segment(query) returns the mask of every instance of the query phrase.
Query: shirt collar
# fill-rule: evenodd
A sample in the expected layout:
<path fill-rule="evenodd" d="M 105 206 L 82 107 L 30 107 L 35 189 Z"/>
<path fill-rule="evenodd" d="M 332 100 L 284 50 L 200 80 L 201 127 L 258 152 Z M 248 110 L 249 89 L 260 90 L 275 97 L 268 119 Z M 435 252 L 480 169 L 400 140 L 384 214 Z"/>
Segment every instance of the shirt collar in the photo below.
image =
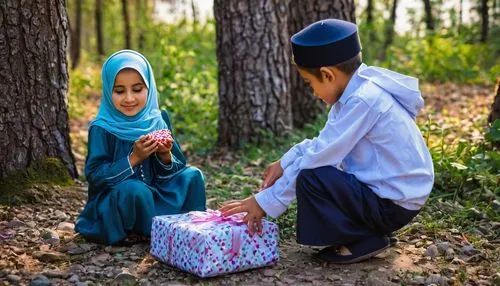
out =
<path fill-rule="evenodd" d="M 361 71 L 367 68 L 366 64 L 362 63 L 358 68 L 353 74 L 346 87 L 344 91 L 338 101 L 339 102 L 340 102 L 343 106 L 347 100 L 360 85 L 362 82 L 363 78 L 362 78 L 358 75 L 360 71 Z"/>

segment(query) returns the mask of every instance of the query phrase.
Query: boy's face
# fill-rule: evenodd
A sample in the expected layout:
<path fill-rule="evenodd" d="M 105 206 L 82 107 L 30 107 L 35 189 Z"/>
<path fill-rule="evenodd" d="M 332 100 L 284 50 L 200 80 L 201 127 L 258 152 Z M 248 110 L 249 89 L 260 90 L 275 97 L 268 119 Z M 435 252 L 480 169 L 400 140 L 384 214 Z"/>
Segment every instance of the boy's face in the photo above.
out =
<path fill-rule="evenodd" d="M 331 68 L 325 67 L 321 67 L 320 70 L 322 81 L 314 75 L 299 67 L 298 68 L 299 73 L 306 83 L 308 83 L 313 90 L 314 96 L 320 99 L 327 104 L 331 105 L 335 103 L 341 95 L 343 90 L 342 85 L 338 76 L 338 72 L 336 72 Z"/>
<path fill-rule="evenodd" d="M 136 70 L 130 69 L 122 69 L 115 78 L 112 94 L 112 101 L 116 109 L 127 116 L 133 116 L 139 113 L 144 107 L 147 101 L 148 90 L 140 74 Z"/>

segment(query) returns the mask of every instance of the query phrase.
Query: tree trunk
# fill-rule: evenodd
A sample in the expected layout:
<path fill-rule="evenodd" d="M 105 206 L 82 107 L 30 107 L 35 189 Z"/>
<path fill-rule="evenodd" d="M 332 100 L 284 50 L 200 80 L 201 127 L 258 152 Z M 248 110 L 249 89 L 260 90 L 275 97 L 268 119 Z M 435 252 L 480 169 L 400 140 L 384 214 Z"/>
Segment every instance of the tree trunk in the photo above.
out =
<path fill-rule="evenodd" d="M 70 25 L 71 27 L 71 39 L 70 46 L 71 66 L 73 70 L 78 66 L 80 57 L 81 41 L 81 36 L 82 26 L 81 22 L 82 16 L 82 0 L 76 0 L 75 11 L 75 20 L 74 25 Z"/>
<path fill-rule="evenodd" d="M 432 10 L 430 0 L 423 0 L 424 3 L 425 15 L 426 29 L 429 31 L 434 31 L 434 22 L 432 14 Z"/>
<path fill-rule="evenodd" d="M 319 20 L 327 18 L 335 18 L 355 22 L 355 6 L 353 0 L 338 0 L 334 1 L 320 0 L 291 0 L 289 7 L 289 11 L 288 28 L 289 36 L 291 36 L 308 25 Z M 316 116 L 324 112 L 325 106 L 323 102 L 314 97 L 311 89 L 303 80 L 291 62 L 290 63 L 290 88 L 292 99 L 292 104 L 293 124 L 298 127 L 302 127 L 307 123 L 313 122 Z M 291 46 L 288 38 L 286 43 L 288 53 L 291 54 Z"/>
<path fill-rule="evenodd" d="M 122 0 L 122 12 L 124 23 L 124 28 L 125 44 L 125 48 L 127 49 L 131 49 L 131 36 L 130 25 L 130 21 L 129 17 L 128 12 L 127 0 Z"/>
<path fill-rule="evenodd" d="M 144 36 L 144 32 L 145 22 L 147 18 L 146 14 L 147 8 L 147 0 L 146 1 L 140 0 L 136 0 L 136 14 L 135 12 L 136 17 L 137 25 L 136 23 L 138 38 L 138 47 L 140 51 L 143 50 L 144 46 L 145 37 Z"/>
<path fill-rule="evenodd" d="M 373 1 L 375 0 L 368 0 L 367 3 L 366 13 L 367 15 L 367 19 L 366 19 L 368 31 L 368 40 L 371 44 L 375 38 L 373 22 L 373 12 L 374 10 L 373 5 Z"/>
<path fill-rule="evenodd" d="M 484 43 L 487 41 L 488 36 L 489 24 L 488 1 L 486 0 L 481 0 L 481 8 L 480 6 L 481 12 L 481 38 L 481 42 Z"/>
<path fill-rule="evenodd" d="M 218 144 L 222 147 L 238 148 L 246 141 L 259 141 L 262 129 L 270 131 L 278 136 L 291 127 L 291 112 L 289 86 L 289 68 L 290 56 L 288 48 L 289 42 L 287 26 L 287 13 L 286 8 L 289 0 L 250 0 L 246 1 L 214 0 L 214 14 L 216 21 L 216 41 L 218 65 L 219 101 Z"/>
<path fill-rule="evenodd" d="M 458 20 L 458 24 L 457 31 L 460 36 L 463 20 L 462 21 L 463 14 L 463 0 L 459 0 L 459 7 Z"/>
<path fill-rule="evenodd" d="M 391 10 L 391 15 L 389 20 L 385 27 L 385 38 L 383 46 L 379 58 L 380 60 L 384 60 L 386 58 L 386 54 L 387 50 L 392 43 L 393 42 L 394 34 L 394 26 L 396 22 L 397 1 L 398 0 L 393 0 L 393 4 Z"/>
<path fill-rule="evenodd" d="M 496 93 L 493 104 L 492 104 L 491 109 L 490 116 L 489 114 L 488 121 L 489 123 L 493 123 L 495 120 L 500 119 L 500 78 L 497 82 L 496 89 Z"/>
<path fill-rule="evenodd" d="M 25 170 L 33 163 L 48 157 L 59 157 L 67 168 L 71 176 L 76 177 L 77 173 L 70 145 L 66 95 L 68 87 L 67 54 L 68 21 L 64 0 L 35 0 L 31 1 L 3 0 L 0 4 L 0 135 L 0 159 L 0 178 L 6 178 L 9 173 L 14 171 Z"/>
<path fill-rule="evenodd" d="M 102 0 L 96 0 L 95 5 L 95 16 L 96 26 L 95 24 L 96 32 L 97 52 L 99 56 L 103 57 L 105 54 L 103 46 L 103 33 L 102 26 L 103 28 L 102 17 Z"/>

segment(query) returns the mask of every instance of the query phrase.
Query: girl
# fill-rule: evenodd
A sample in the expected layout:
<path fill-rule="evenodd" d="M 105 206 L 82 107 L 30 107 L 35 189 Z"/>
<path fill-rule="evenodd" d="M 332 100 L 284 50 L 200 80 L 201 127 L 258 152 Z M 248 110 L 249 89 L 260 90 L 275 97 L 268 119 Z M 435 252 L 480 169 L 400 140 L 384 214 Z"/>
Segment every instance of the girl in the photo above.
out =
<path fill-rule="evenodd" d="M 89 184 L 87 204 L 77 220 L 75 230 L 89 239 L 107 244 L 115 244 L 123 240 L 130 234 L 150 236 L 152 216 L 181 213 L 196 210 L 205 210 L 205 189 L 203 175 L 199 169 L 186 166 L 186 161 L 177 142 L 158 143 L 147 135 L 152 131 L 171 128 L 168 113 L 159 111 L 156 87 L 152 69 L 146 58 L 137 52 L 129 50 L 122 50 L 111 55 L 104 64 L 102 70 L 103 95 L 97 117 L 89 123 L 88 155 L 86 161 L 85 174 Z"/>

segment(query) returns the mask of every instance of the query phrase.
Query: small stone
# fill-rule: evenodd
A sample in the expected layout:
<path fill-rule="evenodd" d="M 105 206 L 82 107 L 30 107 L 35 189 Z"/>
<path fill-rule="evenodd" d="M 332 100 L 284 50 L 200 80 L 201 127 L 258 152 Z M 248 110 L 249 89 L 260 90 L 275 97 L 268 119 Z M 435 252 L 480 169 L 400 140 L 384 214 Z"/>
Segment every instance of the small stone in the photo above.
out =
<path fill-rule="evenodd" d="M 440 276 L 430 276 L 432 277 L 428 277 L 425 282 L 426 285 L 433 285 L 431 284 L 437 285 L 441 285 L 443 286 L 448 285 L 447 279 Z"/>
<path fill-rule="evenodd" d="M 12 274 L 8 275 L 7 275 L 6 279 L 12 283 L 18 283 L 20 282 L 22 278 L 20 276 Z"/>
<path fill-rule="evenodd" d="M 436 247 L 437 247 L 440 254 L 443 255 L 444 255 L 446 251 L 450 246 L 448 242 L 438 242 L 440 243 L 436 243 Z"/>
<path fill-rule="evenodd" d="M 478 250 L 472 246 L 468 245 L 467 246 L 463 246 L 461 250 L 462 253 L 469 256 L 475 255 L 480 253 L 482 252 Z"/>
<path fill-rule="evenodd" d="M 87 286 L 90 284 L 86 282 L 77 282 L 76 281 L 75 286 Z"/>
<path fill-rule="evenodd" d="M 456 271 L 455 270 L 455 269 L 448 267 L 441 269 L 441 274 L 446 276 L 449 277 L 453 277 Z"/>
<path fill-rule="evenodd" d="M 31 280 L 29 285 L 32 286 L 46 286 L 50 285 L 50 281 L 49 280 L 46 276 L 42 275 L 37 275 Z"/>
<path fill-rule="evenodd" d="M 70 282 L 74 283 L 79 282 L 79 276 L 75 274 L 71 276 L 68 280 Z"/>
<path fill-rule="evenodd" d="M 65 279 L 68 277 L 68 273 L 58 270 L 47 270 L 42 272 L 43 275 L 49 278 L 60 278 Z"/>
<path fill-rule="evenodd" d="M 418 275 L 413 277 L 413 281 L 414 281 L 419 284 L 424 284 L 426 280 L 425 277 L 423 277 Z"/>
<path fill-rule="evenodd" d="M 66 220 L 69 219 L 69 216 L 65 213 L 59 210 L 57 210 L 54 212 L 54 216 L 58 219 L 62 220 Z"/>
<path fill-rule="evenodd" d="M 149 280 L 144 278 L 139 280 L 139 285 L 142 286 L 149 286 L 153 285 L 148 281 Z"/>
<path fill-rule="evenodd" d="M 50 229 L 46 229 L 42 232 L 41 236 L 44 241 L 52 245 L 55 245 L 59 244 L 60 240 L 58 233 L 55 231 Z"/>
<path fill-rule="evenodd" d="M 277 271 L 272 269 L 266 269 L 263 271 L 263 275 L 266 277 L 274 277 L 276 275 Z"/>
<path fill-rule="evenodd" d="M 31 228 L 35 228 L 36 227 L 36 223 L 34 221 L 30 221 L 26 223 L 27 226 Z"/>
<path fill-rule="evenodd" d="M 63 254 L 58 252 L 48 251 L 34 251 L 32 254 L 32 256 L 41 261 L 46 262 L 55 262 L 64 260 L 67 257 Z"/>
<path fill-rule="evenodd" d="M 446 249 L 446 250 L 444 254 L 444 258 L 447 260 L 453 260 L 454 256 L 455 258 L 455 253 L 453 249 L 454 248 L 450 248 Z"/>
<path fill-rule="evenodd" d="M 133 275 L 127 272 L 122 272 L 117 275 L 116 276 L 113 281 L 119 282 L 118 281 L 122 282 L 127 281 L 135 281 L 136 279 L 137 278 Z"/>
<path fill-rule="evenodd" d="M 430 245 L 425 251 L 423 255 L 426 256 L 433 258 L 438 257 L 439 255 L 439 251 L 436 245 Z"/>
<path fill-rule="evenodd" d="M 118 247 L 108 246 L 104 248 L 105 252 L 114 254 L 117 253 L 125 252 L 129 249 L 125 247 Z"/>
<path fill-rule="evenodd" d="M 418 248 L 422 247 L 424 244 L 422 241 L 418 241 L 415 243 L 415 247 Z"/>
<path fill-rule="evenodd" d="M 57 230 L 69 232 L 73 232 L 74 230 L 75 225 L 73 223 L 67 222 L 62 222 L 58 224 L 57 229 Z"/>

